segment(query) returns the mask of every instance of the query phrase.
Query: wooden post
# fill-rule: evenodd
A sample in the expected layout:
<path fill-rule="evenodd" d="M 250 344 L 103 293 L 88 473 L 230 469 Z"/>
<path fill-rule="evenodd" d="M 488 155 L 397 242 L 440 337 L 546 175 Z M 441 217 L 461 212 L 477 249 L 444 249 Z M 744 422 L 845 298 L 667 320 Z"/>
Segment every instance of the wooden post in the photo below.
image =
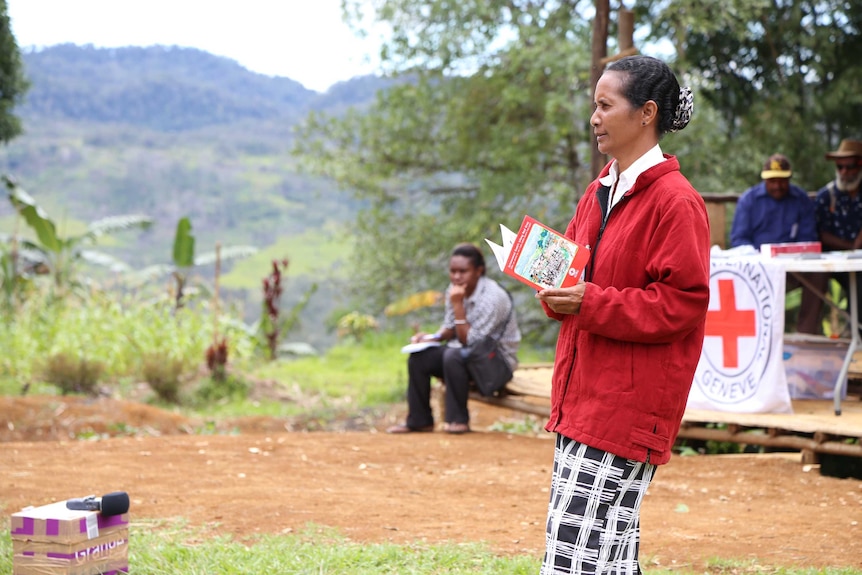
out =
<path fill-rule="evenodd" d="M 607 57 L 607 43 L 610 7 L 610 0 L 595 0 L 595 16 L 593 24 L 591 47 L 591 96 L 594 100 L 596 85 L 603 71 L 604 66 L 602 62 Z M 593 178 L 597 177 L 606 162 L 604 154 L 599 153 L 596 139 L 590 131 L 591 153 L 591 173 Z"/>
<path fill-rule="evenodd" d="M 728 219 L 728 204 L 735 204 L 740 196 L 733 194 L 713 194 L 703 193 L 702 196 L 706 205 L 710 226 L 710 233 L 711 245 L 716 245 L 725 250 L 729 245 L 729 239 L 727 235 Z"/>
<path fill-rule="evenodd" d="M 633 37 L 634 27 L 634 12 L 623 7 L 618 10 L 618 36 L 619 52 L 624 53 L 631 51 L 634 47 Z"/>
<path fill-rule="evenodd" d="M 726 249 L 727 245 L 726 236 L 726 205 L 723 203 L 719 203 L 707 201 L 706 204 L 707 212 L 710 225 L 710 241 L 711 245 L 717 245 L 722 249 Z"/>

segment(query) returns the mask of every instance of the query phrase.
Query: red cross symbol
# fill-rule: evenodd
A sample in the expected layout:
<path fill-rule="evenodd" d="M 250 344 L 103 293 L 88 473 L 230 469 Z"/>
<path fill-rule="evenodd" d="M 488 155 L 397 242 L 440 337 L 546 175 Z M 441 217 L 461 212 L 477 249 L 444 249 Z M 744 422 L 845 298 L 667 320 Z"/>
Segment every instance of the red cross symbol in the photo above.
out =
<path fill-rule="evenodd" d="M 725 367 L 732 368 L 738 367 L 739 359 L 738 346 L 740 337 L 756 336 L 756 314 L 754 310 L 740 310 L 736 308 L 735 287 L 732 279 L 719 279 L 718 283 L 719 295 L 719 310 L 707 311 L 705 335 L 722 337 L 723 363 Z"/>

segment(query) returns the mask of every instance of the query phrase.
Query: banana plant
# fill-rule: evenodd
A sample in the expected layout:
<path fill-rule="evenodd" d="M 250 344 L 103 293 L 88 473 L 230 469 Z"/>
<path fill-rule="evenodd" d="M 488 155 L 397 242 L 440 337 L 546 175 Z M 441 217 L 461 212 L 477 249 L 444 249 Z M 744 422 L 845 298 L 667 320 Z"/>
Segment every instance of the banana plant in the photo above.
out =
<path fill-rule="evenodd" d="M 95 244 L 99 238 L 120 231 L 132 229 L 146 230 L 151 227 L 153 219 L 142 215 L 123 215 L 106 217 L 90 223 L 84 233 L 76 236 L 61 237 L 57 232 L 55 223 L 40 205 L 8 175 L 2 175 L 2 180 L 7 190 L 7 197 L 16 212 L 35 233 L 36 242 L 16 237 L 7 238 L 5 242 L 12 246 L 11 259 L 19 264 L 12 272 L 16 275 L 20 273 L 47 273 L 52 277 L 55 290 L 61 295 L 70 289 L 81 285 L 77 273 L 77 266 L 81 262 L 107 267 L 115 271 L 123 271 L 129 269 L 127 264 L 105 253 L 86 249 L 88 245 Z"/>
<path fill-rule="evenodd" d="M 190 275 L 194 268 L 220 262 L 248 257 L 257 253 L 258 249 L 253 246 L 233 246 L 221 247 L 218 252 L 214 251 L 196 255 L 195 237 L 192 231 L 192 225 L 189 217 L 183 217 L 178 221 L 173 244 L 171 263 L 151 265 L 133 274 L 139 284 L 154 278 L 169 275 L 173 277 L 175 285 L 174 302 L 175 309 L 181 308 L 184 304 L 184 299 L 187 293 Z M 211 292 L 209 287 L 204 281 L 199 281 L 195 287 L 198 291 Z"/>

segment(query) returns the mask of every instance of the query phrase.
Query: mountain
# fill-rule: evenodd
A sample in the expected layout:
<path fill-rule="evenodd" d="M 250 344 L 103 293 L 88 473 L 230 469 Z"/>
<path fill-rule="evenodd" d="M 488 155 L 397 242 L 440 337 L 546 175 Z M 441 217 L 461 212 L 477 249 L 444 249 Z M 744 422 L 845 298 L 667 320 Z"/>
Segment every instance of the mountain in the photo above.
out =
<path fill-rule="evenodd" d="M 338 241 L 338 232 L 354 220 L 360 205 L 347 190 L 338 189 L 332 182 L 300 173 L 291 154 L 294 127 L 311 111 L 333 114 L 370 103 L 378 90 L 386 88 L 392 81 L 367 75 L 334 86 L 324 94 L 308 90 L 294 80 L 252 73 L 234 61 L 189 48 L 167 47 L 98 48 L 65 44 L 21 53 L 31 87 L 17 113 L 22 119 L 25 132 L 0 151 L 0 172 L 11 175 L 60 224 L 59 231 L 80 229 L 90 221 L 110 215 L 143 213 L 157 220 L 151 232 L 116 235 L 114 244 L 100 246 L 136 267 L 169 261 L 176 223 L 184 216 L 190 217 L 200 253 L 211 251 L 218 241 L 223 245 L 251 244 L 261 249 L 291 243 L 291 238 L 306 237 Z M 10 232 L 11 207 L 0 201 L 0 231 Z M 316 260 L 316 279 L 339 264 L 331 257 Z M 241 278 L 255 291 L 270 265 L 265 260 L 257 277 Z M 312 279 L 295 278 L 299 285 Z M 254 301 L 254 293 L 241 296 Z M 300 259 L 304 254 L 285 254 Z"/>
<path fill-rule="evenodd" d="M 296 235 L 329 222 L 351 220 L 358 206 L 349 193 L 326 181 L 298 173 L 290 153 L 294 127 L 310 111 L 332 113 L 369 102 L 377 88 L 388 85 L 384 80 L 366 77 L 339 84 L 323 95 L 306 89 L 293 80 L 252 73 L 232 60 L 189 48 L 164 47 L 100 49 L 89 46 L 61 45 L 23 54 L 25 72 L 33 85 L 19 111 L 26 132 L 0 152 L 0 169 L 16 178 L 51 213 L 87 223 L 102 216 L 141 212 L 157 219 L 153 238 L 125 250 L 132 263 L 141 264 L 156 258 L 149 247 L 162 253 L 178 219 L 187 215 L 208 246 L 217 241 L 267 246 L 283 235 Z"/>
<path fill-rule="evenodd" d="M 294 80 L 252 73 L 231 59 L 215 56 L 197 49 L 159 46 L 146 48 L 134 47 L 106 49 L 66 44 L 24 53 L 25 71 L 33 85 L 20 112 L 27 118 L 60 119 L 106 123 L 121 123 L 163 131 L 182 131 L 249 120 L 298 119 L 311 110 L 318 111 L 363 104 L 383 82 L 378 78 L 366 77 L 343 83 L 324 95 L 307 89 Z"/>

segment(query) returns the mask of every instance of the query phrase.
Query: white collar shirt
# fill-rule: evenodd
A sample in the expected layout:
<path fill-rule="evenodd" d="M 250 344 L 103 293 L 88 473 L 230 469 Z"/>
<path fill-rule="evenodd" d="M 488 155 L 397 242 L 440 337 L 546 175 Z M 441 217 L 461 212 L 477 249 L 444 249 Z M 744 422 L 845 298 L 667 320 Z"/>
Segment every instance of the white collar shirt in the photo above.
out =
<path fill-rule="evenodd" d="M 601 185 L 609 187 L 611 191 L 608 206 L 608 213 L 633 186 L 638 177 L 644 172 L 665 160 L 664 156 L 659 144 L 657 144 L 636 160 L 630 167 L 620 174 L 618 160 L 614 160 L 607 175 L 599 179 Z"/>

